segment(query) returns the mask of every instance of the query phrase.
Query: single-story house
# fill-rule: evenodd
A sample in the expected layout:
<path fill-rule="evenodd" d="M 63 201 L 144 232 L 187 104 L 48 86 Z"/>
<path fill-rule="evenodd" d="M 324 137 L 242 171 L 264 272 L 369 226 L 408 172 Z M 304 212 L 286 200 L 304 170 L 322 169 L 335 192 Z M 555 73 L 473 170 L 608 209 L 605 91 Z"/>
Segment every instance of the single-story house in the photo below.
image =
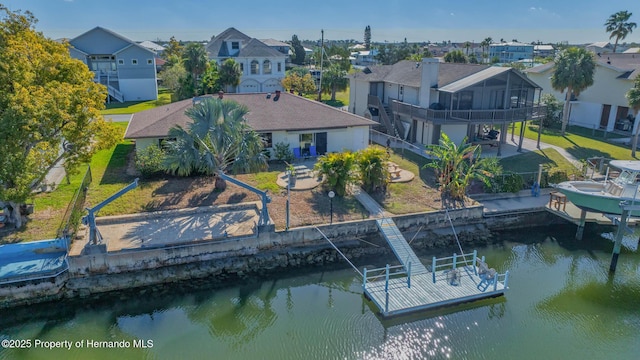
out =
<path fill-rule="evenodd" d="M 595 54 L 596 66 L 593 85 L 584 90 L 577 96 L 573 96 L 570 103 L 569 124 L 595 129 L 605 129 L 609 131 L 615 130 L 629 133 L 638 126 L 639 121 L 634 120 L 633 111 L 629 106 L 625 95 L 634 85 L 634 80 L 640 73 L 640 54 L 606 53 Z M 528 77 L 543 87 L 543 93 L 551 93 L 560 101 L 564 102 L 567 94 L 552 89 L 551 78 L 555 62 L 551 62 L 524 71 Z"/>
<path fill-rule="evenodd" d="M 278 93 L 274 94 L 262 93 L 240 94 L 223 94 L 223 98 L 235 101 L 248 107 L 250 112 L 246 115 L 247 123 L 265 139 L 266 147 L 273 156 L 273 145 L 286 142 L 294 152 L 298 151 L 303 157 L 313 147 L 318 155 L 345 150 L 356 151 L 367 147 L 369 143 L 369 129 L 375 122 L 321 103 L 288 93 Z M 125 133 L 125 138 L 135 140 L 137 152 L 149 146 L 158 146 L 167 138 L 169 130 L 176 125 L 184 127 L 192 120 L 184 114 L 186 110 L 195 105 L 191 98 L 138 113 L 133 115 Z"/>

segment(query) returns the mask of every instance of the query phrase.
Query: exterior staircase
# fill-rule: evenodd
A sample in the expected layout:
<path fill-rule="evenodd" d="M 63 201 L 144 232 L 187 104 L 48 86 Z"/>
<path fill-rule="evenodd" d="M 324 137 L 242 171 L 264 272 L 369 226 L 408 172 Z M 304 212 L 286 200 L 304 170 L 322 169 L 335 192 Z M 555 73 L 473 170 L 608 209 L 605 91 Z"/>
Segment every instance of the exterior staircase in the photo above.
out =
<path fill-rule="evenodd" d="M 114 87 L 110 85 L 107 85 L 108 95 L 110 96 L 117 101 L 121 103 L 124 102 L 124 98 L 122 94 L 119 90 Z"/>

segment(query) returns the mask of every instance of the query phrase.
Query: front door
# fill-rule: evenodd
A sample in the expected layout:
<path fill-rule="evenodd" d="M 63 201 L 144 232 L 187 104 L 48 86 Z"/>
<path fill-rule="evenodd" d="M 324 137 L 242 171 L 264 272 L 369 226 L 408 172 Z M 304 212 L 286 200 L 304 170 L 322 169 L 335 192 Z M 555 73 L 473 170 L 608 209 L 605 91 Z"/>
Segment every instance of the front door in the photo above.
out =
<path fill-rule="evenodd" d="M 610 114 L 611 109 L 611 105 L 603 105 L 603 108 L 600 123 L 600 128 L 607 128 Z"/>
<path fill-rule="evenodd" d="M 327 132 L 320 132 L 315 134 L 315 138 L 316 148 L 317 154 L 322 155 L 326 153 L 327 151 Z"/>

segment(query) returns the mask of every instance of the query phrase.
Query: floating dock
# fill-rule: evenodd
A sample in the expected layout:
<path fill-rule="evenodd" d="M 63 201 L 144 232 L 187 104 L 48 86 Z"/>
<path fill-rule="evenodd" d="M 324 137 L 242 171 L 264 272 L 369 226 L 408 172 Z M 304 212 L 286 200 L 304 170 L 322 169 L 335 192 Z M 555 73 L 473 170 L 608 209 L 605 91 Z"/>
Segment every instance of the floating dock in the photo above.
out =
<path fill-rule="evenodd" d="M 377 220 L 378 226 L 401 264 L 377 269 L 364 269 L 363 278 L 363 292 L 378 308 L 383 318 L 463 303 L 503 295 L 508 286 L 508 271 L 502 275 L 487 266 L 483 259 L 479 259 L 476 252 L 442 258 L 433 258 L 429 268 L 422 264 L 391 219 L 386 218 Z"/>

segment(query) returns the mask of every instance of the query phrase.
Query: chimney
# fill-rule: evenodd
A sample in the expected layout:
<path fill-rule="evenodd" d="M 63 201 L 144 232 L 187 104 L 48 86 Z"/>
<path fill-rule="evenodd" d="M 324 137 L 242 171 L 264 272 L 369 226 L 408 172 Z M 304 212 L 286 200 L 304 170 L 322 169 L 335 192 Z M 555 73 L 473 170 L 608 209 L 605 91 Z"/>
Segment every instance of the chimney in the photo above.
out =
<path fill-rule="evenodd" d="M 223 99 L 224 95 L 224 92 L 223 91 L 219 91 L 218 93 L 218 97 L 219 99 Z"/>
<path fill-rule="evenodd" d="M 439 60 L 434 58 L 423 58 L 421 65 L 419 68 L 421 73 L 421 78 L 419 94 L 419 106 L 424 108 L 428 108 L 431 103 L 431 88 L 437 87 L 438 83 L 439 64 Z"/>

